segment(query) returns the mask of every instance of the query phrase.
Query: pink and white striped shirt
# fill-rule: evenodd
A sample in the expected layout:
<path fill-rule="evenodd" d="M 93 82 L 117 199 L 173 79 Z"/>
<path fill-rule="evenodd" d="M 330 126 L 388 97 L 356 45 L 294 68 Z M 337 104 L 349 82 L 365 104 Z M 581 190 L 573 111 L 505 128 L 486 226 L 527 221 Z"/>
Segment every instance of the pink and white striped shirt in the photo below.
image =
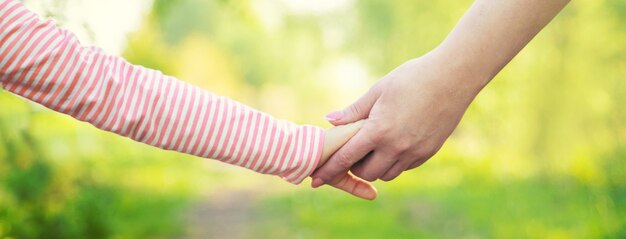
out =
<path fill-rule="evenodd" d="M 321 155 L 324 137 L 323 129 L 312 126 L 299 126 L 284 120 L 279 120 L 222 96 L 218 96 L 154 70 L 131 64 L 119 57 L 108 55 L 94 47 L 83 47 L 71 32 L 58 28 L 52 20 L 44 21 L 16 0 L 0 0 L 0 84 L 4 89 L 82 121 L 88 122 L 98 128 L 167 150 L 173 150 L 207 158 L 211 158 L 250 169 L 260 173 L 278 175 L 296 185 L 313 172 Z"/>

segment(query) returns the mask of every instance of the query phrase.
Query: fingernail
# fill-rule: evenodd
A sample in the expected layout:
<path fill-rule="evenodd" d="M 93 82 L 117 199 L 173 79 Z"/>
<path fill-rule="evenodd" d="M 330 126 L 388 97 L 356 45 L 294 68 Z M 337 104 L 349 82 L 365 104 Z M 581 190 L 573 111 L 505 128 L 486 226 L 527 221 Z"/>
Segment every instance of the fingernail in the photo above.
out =
<path fill-rule="evenodd" d="M 342 111 L 337 111 L 330 113 L 325 116 L 326 120 L 331 121 L 336 121 L 342 119 L 344 115 Z"/>
<path fill-rule="evenodd" d="M 317 188 L 323 185 L 324 183 L 324 181 L 320 178 L 315 178 L 312 180 L 311 187 L 313 188 Z"/>

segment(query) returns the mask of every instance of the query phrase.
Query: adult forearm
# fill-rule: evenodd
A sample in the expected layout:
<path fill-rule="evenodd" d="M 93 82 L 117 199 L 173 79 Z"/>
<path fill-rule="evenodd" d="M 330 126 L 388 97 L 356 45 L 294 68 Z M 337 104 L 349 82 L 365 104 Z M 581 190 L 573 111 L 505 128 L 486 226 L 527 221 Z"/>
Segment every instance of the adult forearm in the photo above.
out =
<path fill-rule="evenodd" d="M 492 79 L 522 48 L 566 6 L 569 0 L 476 0 L 442 44 L 433 52 L 439 60 L 444 61 L 448 67 L 452 67 L 463 76 L 458 78 L 465 85 L 478 91 Z"/>
<path fill-rule="evenodd" d="M 404 171 L 420 166 L 435 154 L 458 125 L 465 111 L 476 95 L 568 2 L 568 0 L 477 0 L 442 44 L 426 55 L 406 62 L 389 73 L 356 102 L 342 110 L 331 113 L 327 116 L 333 125 L 341 125 L 366 118 L 363 128 L 328 160 L 314 175 L 313 187 L 319 186 L 349 169 L 357 176 L 369 181 L 380 179 L 387 181 L 395 178 Z"/>

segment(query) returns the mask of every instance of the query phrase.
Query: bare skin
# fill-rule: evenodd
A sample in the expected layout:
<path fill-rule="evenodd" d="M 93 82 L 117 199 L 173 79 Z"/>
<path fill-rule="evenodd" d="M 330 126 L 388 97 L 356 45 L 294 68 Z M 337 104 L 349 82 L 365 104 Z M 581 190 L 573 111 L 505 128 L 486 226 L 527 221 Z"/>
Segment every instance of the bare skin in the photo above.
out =
<path fill-rule="evenodd" d="M 336 151 L 342 146 L 361 129 L 364 121 L 357 121 L 357 122 L 331 128 L 325 130 L 325 138 L 322 156 L 318 164 L 318 168 L 324 164 L 331 156 Z M 357 197 L 368 200 L 372 200 L 376 198 L 377 192 L 375 188 L 368 182 L 355 176 L 348 172 L 344 172 L 343 174 L 340 174 L 328 182 L 329 185 L 349 193 Z"/>
<path fill-rule="evenodd" d="M 380 179 L 387 181 L 392 180 L 405 171 L 419 166 L 432 157 L 441 147 L 459 123 L 466 110 L 475 97 L 508 62 L 546 25 L 566 6 L 569 0 L 476 0 L 446 39 L 436 48 L 422 57 L 409 60 L 381 79 L 363 96 L 345 109 L 330 114 L 326 117 L 333 125 L 340 125 L 368 118 L 362 129 L 313 174 L 312 187 L 318 187 L 349 171 L 355 175 L 368 181 Z"/>

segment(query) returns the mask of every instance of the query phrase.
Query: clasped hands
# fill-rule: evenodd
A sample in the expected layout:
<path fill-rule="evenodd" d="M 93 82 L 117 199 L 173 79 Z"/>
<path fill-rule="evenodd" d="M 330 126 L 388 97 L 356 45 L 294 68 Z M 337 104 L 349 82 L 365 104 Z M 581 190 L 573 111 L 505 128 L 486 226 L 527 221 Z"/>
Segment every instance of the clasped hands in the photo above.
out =
<path fill-rule="evenodd" d="M 317 170 L 311 175 L 313 188 L 328 184 L 365 199 L 374 199 L 377 193 L 374 187 L 369 183 L 379 179 L 386 181 L 393 180 L 403 172 L 420 166 L 436 153 L 457 126 L 468 106 L 483 86 L 473 85 L 476 80 L 468 80 L 471 70 L 463 69 L 432 52 L 419 58 L 409 60 L 382 78 L 364 95 L 351 105 L 342 110 L 331 113 L 326 116 L 327 120 L 336 127 L 327 130 L 324 154 L 318 165 Z"/>

